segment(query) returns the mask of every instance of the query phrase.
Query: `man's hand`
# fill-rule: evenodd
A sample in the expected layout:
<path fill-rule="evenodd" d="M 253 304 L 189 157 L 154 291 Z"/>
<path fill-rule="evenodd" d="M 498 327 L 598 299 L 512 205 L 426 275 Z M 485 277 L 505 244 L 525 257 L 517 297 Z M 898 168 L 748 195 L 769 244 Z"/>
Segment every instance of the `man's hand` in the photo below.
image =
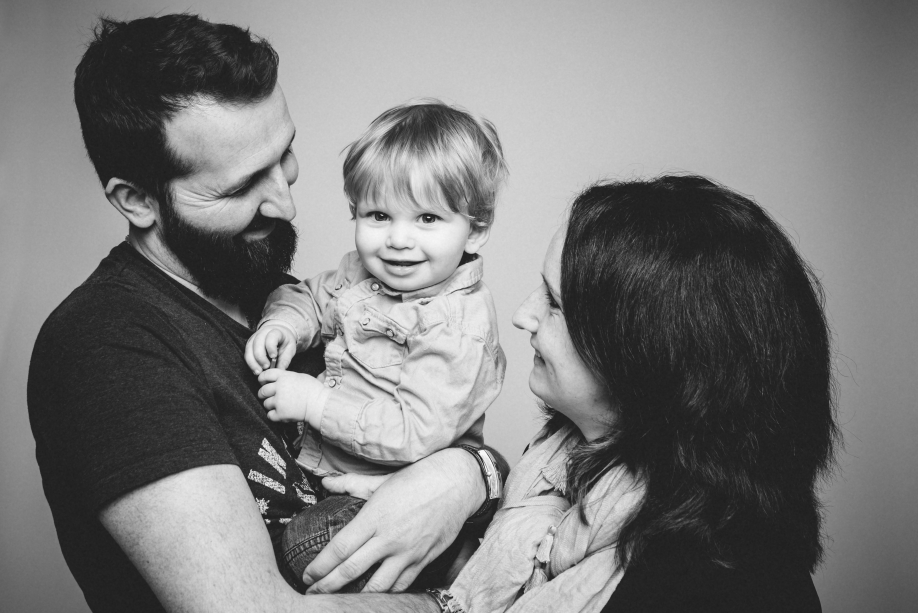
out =
<path fill-rule="evenodd" d="M 466 519 L 478 509 L 485 500 L 486 490 L 478 465 L 468 452 L 458 449 L 445 449 L 400 470 L 379 487 L 356 517 L 341 530 L 306 569 L 302 580 L 310 586 L 309 593 L 335 592 L 379 562 L 380 566 L 364 588 L 364 592 L 403 591 L 412 583 L 422 569 L 454 541 Z"/>
<path fill-rule="evenodd" d="M 296 334 L 292 327 L 283 323 L 270 320 L 264 324 L 248 339 L 244 353 L 245 361 L 255 375 L 259 375 L 268 368 L 286 369 L 296 353 Z"/>
<path fill-rule="evenodd" d="M 257 395 L 267 411 L 267 418 L 272 421 L 304 421 L 314 428 L 318 428 L 321 409 L 329 392 L 326 387 L 315 378 L 310 375 L 277 369 L 268 369 L 258 376 L 258 380 L 262 385 Z"/>

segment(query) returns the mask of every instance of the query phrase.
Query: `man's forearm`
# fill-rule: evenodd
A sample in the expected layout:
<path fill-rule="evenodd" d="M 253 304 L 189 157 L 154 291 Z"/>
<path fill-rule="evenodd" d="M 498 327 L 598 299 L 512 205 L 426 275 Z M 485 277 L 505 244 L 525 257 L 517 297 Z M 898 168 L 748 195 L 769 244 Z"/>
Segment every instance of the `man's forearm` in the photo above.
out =
<path fill-rule="evenodd" d="M 233 464 L 195 468 L 151 483 L 113 502 L 100 513 L 100 520 L 149 583 L 166 610 L 263 612 L 296 611 L 319 613 L 326 611 L 439 611 L 437 604 L 428 595 L 380 595 L 300 596 L 285 583 L 277 569 L 268 534 L 242 473 Z M 406 589 L 421 568 L 438 554 L 457 534 L 463 522 L 484 502 L 487 493 L 475 461 L 463 449 L 446 449 L 398 473 L 380 487 L 355 520 L 339 533 L 336 539 L 348 532 L 355 551 L 366 548 L 367 567 L 357 569 L 359 575 L 378 560 L 385 560 L 379 571 L 389 575 L 377 580 L 376 590 Z M 339 560 L 331 564 L 339 573 L 353 565 Z M 322 553 L 333 558 L 338 545 Z M 350 581 L 349 577 L 339 577 L 338 587 Z"/>

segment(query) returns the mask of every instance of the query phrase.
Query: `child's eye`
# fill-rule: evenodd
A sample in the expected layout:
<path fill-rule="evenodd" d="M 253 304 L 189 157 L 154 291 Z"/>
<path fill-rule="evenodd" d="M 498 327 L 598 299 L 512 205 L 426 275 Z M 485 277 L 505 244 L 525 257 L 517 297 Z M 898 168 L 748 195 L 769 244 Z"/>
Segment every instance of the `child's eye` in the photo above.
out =
<path fill-rule="evenodd" d="M 436 215 L 432 214 L 423 214 L 418 218 L 425 224 L 432 224 L 440 218 Z"/>
<path fill-rule="evenodd" d="M 381 222 L 387 221 L 389 218 L 387 214 L 380 212 L 374 212 L 371 214 L 374 220 L 374 221 Z"/>

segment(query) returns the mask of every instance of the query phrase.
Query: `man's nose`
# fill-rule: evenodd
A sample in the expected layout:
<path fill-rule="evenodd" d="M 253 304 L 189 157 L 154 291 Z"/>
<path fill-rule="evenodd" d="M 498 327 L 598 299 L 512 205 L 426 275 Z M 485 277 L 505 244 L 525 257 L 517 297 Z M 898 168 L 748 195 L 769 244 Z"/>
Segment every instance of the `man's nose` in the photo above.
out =
<path fill-rule="evenodd" d="M 290 181 L 282 168 L 278 165 L 272 172 L 269 178 L 267 188 L 263 196 L 263 200 L 259 208 L 259 212 L 266 217 L 290 221 L 295 217 L 296 211 L 289 186 L 296 180 Z"/>

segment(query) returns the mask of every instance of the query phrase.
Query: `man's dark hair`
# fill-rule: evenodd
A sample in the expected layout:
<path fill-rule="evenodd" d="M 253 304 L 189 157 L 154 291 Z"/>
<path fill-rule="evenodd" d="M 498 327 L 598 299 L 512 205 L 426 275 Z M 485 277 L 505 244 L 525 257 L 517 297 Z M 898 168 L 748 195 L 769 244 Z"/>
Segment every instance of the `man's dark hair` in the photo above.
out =
<path fill-rule="evenodd" d="M 654 180 L 599 184 L 586 189 L 573 203 L 561 260 L 561 297 L 568 330 L 578 354 L 608 389 L 615 408 L 611 433 L 574 450 L 569 467 L 570 489 L 578 499 L 612 466 L 624 466 L 647 487 L 642 507 L 624 524 L 617 547 L 621 563 L 639 562 L 648 545 L 674 543 L 702 553 L 707 559 L 730 567 L 767 557 L 811 569 L 821 560 L 821 509 L 816 490 L 819 478 L 830 468 L 838 436 L 828 330 L 819 282 L 778 225 L 753 201 L 699 176 L 665 176 Z"/>
<path fill-rule="evenodd" d="M 94 29 L 93 38 L 76 70 L 74 95 L 87 152 L 104 186 L 113 176 L 131 182 L 164 203 L 168 202 L 167 187 L 170 181 L 191 171 L 167 146 L 164 124 L 179 111 L 200 98 L 219 103 L 252 103 L 268 98 L 277 82 L 278 56 L 269 43 L 236 26 L 211 23 L 191 14 L 172 14 L 123 22 L 102 18 Z"/>

